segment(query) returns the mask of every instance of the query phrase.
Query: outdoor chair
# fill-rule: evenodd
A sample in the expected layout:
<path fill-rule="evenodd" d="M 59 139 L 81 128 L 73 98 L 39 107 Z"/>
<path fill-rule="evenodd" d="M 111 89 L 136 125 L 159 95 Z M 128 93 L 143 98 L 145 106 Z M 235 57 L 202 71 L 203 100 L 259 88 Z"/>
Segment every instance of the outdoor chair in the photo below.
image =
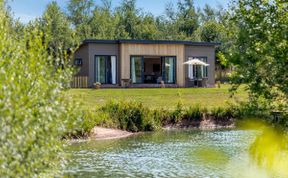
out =
<path fill-rule="evenodd" d="M 129 88 L 131 84 L 131 79 L 121 79 L 122 83 L 122 86 L 125 88 Z"/>
<path fill-rule="evenodd" d="M 195 80 L 190 78 L 186 78 L 186 87 L 195 87 Z"/>

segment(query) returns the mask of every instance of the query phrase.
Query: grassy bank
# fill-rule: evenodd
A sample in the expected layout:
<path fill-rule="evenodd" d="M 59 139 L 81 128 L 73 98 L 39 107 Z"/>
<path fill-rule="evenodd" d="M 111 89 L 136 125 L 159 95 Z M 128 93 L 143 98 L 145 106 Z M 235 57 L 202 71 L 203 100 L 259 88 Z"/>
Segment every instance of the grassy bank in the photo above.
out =
<path fill-rule="evenodd" d="M 261 105 L 250 103 L 247 102 L 247 94 L 242 87 L 232 99 L 228 90 L 228 85 L 224 85 L 220 88 L 200 88 L 178 89 L 104 89 L 100 90 L 88 89 L 78 90 L 74 89 L 68 91 L 68 95 L 73 97 L 74 100 L 81 103 L 78 110 L 80 111 L 82 120 L 77 126 L 72 128 L 72 133 L 70 136 L 82 137 L 87 135 L 94 126 L 99 126 L 124 130 L 133 132 L 158 130 L 168 125 L 171 126 L 197 127 L 201 121 L 208 119 L 219 125 L 227 126 L 236 119 L 240 119 L 244 117 L 255 117 L 271 119 L 271 114 Z"/>
<path fill-rule="evenodd" d="M 231 126 L 236 119 L 241 119 L 244 117 L 257 117 L 264 118 L 270 115 L 262 111 L 256 112 L 255 107 L 248 104 L 234 104 L 224 107 L 216 107 L 209 109 L 199 105 L 193 105 L 189 107 L 184 107 L 180 102 L 174 106 L 168 109 L 162 108 L 150 108 L 143 105 L 142 103 L 134 101 L 121 101 L 111 100 L 101 107 L 97 107 L 94 109 L 82 109 L 81 121 L 78 125 L 74 125 L 69 134 L 67 134 L 68 138 L 74 137 L 86 137 L 94 126 L 99 126 L 124 130 L 132 132 L 161 130 L 162 128 L 167 126 L 171 127 L 198 127 L 202 121 L 209 121 L 217 126 Z"/>
<path fill-rule="evenodd" d="M 195 105 L 199 105 L 203 106 L 207 108 L 212 108 L 220 106 L 224 107 L 227 106 L 227 102 L 232 102 L 238 100 L 245 101 L 247 98 L 247 94 L 242 87 L 234 97 L 235 98 L 230 98 L 229 85 L 221 85 L 221 88 L 181 88 L 177 89 L 173 88 L 159 89 L 161 88 L 153 89 L 103 89 L 99 90 L 89 89 L 75 89 L 69 90 L 67 94 L 73 97 L 77 101 L 81 102 L 84 108 L 95 108 L 95 106 L 102 106 L 108 101 L 112 99 L 116 100 L 141 102 L 145 106 L 152 108 L 167 108 L 167 109 L 175 107 L 180 99 L 183 104 L 183 106 L 187 107 Z"/>

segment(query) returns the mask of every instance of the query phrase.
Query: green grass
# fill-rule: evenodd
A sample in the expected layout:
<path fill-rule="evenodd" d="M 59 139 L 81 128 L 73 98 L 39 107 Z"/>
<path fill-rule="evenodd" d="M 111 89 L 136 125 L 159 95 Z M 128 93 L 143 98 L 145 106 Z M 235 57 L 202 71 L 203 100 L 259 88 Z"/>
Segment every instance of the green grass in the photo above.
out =
<path fill-rule="evenodd" d="M 102 106 L 108 101 L 113 99 L 117 100 L 132 101 L 137 101 L 150 108 L 174 108 L 181 99 L 184 106 L 191 106 L 197 104 L 204 106 L 208 108 L 219 107 L 224 107 L 228 105 L 227 101 L 232 102 L 236 100 L 240 100 L 242 101 L 247 99 L 247 94 L 242 87 L 238 92 L 234 97 L 235 98 L 230 98 L 229 85 L 221 85 L 221 88 L 173 88 L 159 89 L 161 88 L 153 89 L 103 89 L 99 90 L 91 89 L 72 89 L 68 91 L 68 94 L 73 97 L 76 101 L 80 101 L 83 107 L 88 108 L 94 108 L 98 106 Z"/>

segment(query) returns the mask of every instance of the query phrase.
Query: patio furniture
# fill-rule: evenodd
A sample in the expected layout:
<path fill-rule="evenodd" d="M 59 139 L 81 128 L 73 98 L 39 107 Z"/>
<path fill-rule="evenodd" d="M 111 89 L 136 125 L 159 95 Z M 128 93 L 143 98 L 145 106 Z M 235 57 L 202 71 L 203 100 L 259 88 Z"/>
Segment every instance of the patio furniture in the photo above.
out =
<path fill-rule="evenodd" d="M 192 86 L 192 83 L 194 83 L 194 88 L 195 86 L 198 87 L 207 87 L 207 78 L 203 78 L 203 68 L 201 68 L 201 74 L 202 72 L 201 78 L 195 78 L 194 74 L 193 73 L 193 66 L 204 66 L 206 67 L 210 65 L 204 62 L 199 59 L 195 58 L 194 59 L 192 58 L 188 58 L 190 59 L 182 64 L 186 65 L 190 65 L 188 66 L 191 67 L 192 67 L 190 72 L 188 72 L 189 79 L 186 79 L 186 86 L 188 87 Z M 191 79 L 191 78 L 193 78 L 192 82 Z M 191 68 L 188 68 L 188 69 L 189 70 Z"/>
<path fill-rule="evenodd" d="M 121 79 L 122 83 L 122 86 L 125 88 L 129 88 L 131 84 L 131 79 Z"/>
<path fill-rule="evenodd" d="M 208 66 L 210 65 L 200 60 L 195 58 L 196 59 L 189 59 L 189 61 L 185 62 L 184 63 L 184 64 L 191 65 L 197 65 L 204 66 Z"/>
<path fill-rule="evenodd" d="M 161 84 L 162 80 L 163 80 L 162 77 L 158 77 L 157 80 L 157 84 Z"/>
<path fill-rule="evenodd" d="M 195 80 L 190 78 L 186 78 L 186 87 L 195 87 Z"/>
<path fill-rule="evenodd" d="M 208 84 L 207 85 L 208 81 L 208 78 L 202 78 L 202 87 L 207 88 Z"/>

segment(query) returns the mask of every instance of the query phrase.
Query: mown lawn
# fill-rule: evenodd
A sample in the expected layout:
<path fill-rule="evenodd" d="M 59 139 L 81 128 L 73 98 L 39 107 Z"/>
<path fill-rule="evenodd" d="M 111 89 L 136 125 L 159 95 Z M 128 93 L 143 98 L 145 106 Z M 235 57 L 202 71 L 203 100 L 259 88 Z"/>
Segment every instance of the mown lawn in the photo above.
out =
<path fill-rule="evenodd" d="M 217 107 L 221 106 L 224 107 L 228 105 L 228 102 L 233 102 L 236 100 L 244 100 L 247 98 L 247 94 L 242 87 L 233 98 L 230 98 L 229 85 L 222 85 L 221 88 L 173 88 L 159 89 L 161 88 L 153 89 L 103 89 L 99 90 L 91 89 L 72 89 L 68 91 L 68 95 L 72 96 L 75 100 L 81 102 L 83 107 L 93 108 L 104 104 L 108 101 L 113 99 L 120 100 L 135 100 L 141 102 L 146 106 L 153 108 L 169 108 L 174 107 L 180 100 L 185 106 L 189 106 L 199 104 L 208 108 Z"/>

